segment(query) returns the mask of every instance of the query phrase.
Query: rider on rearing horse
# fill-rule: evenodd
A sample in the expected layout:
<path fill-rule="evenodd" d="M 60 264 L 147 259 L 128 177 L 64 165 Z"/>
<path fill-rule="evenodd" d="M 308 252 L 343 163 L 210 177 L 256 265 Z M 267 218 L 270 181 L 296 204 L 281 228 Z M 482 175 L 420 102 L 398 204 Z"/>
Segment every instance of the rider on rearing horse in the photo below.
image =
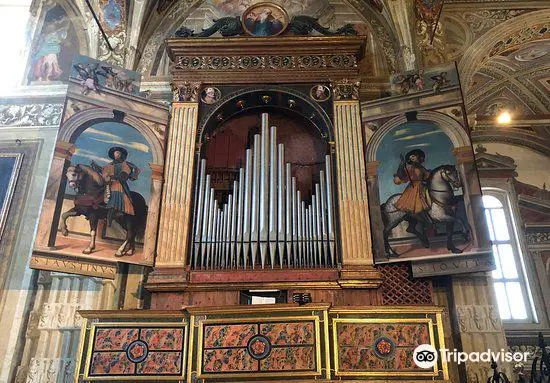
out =
<path fill-rule="evenodd" d="M 130 189 L 126 180 L 136 180 L 140 172 L 139 168 L 126 160 L 128 154 L 127 150 L 122 147 L 111 147 L 108 152 L 108 156 L 114 161 L 104 167 L 102 173 L 107 185 L 105 196 L 108 210 L 107 220 L 110 225 L 115 216 L 118 212 L 130 215 L 135 215 L 134 208 L 130 194 Z"/>
<path fill-rule="evenodd" d="M 430 172 L 422 165 L 425 160 L 425 153 L 420 149 L 415 149 L 408 152 L 405 156 L 405 158 L 401 157 L 401 162 L 396 173 L 395 172 L 393 182 L 398 185 L 408 182 L 409 183 L 403 192 L 395 205 L 395 208 L 406 213 L 420 215 L 428 223 L 432 223 L 426 211 L 430 209 L 431 203 L 430 198 L 425 183 L 429 179 Z"/>

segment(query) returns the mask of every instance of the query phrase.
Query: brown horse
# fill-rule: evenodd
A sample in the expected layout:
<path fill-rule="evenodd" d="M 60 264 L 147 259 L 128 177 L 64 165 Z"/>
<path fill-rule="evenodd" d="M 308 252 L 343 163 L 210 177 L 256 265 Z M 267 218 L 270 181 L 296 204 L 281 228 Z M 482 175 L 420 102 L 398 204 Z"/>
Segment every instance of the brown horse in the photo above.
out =
<path fill-rule="evenodd" d="M 93 252 L 95 248 L 95 242 L 98 223 L 100 219 L 106 220 L 108 211 L 104 202 L 104 198 L 107 185 L 101 173 L 86 165 L 80 164 L 69 166 L 66 172 L 68 185 L 76 191 L 75 205 L 73 208 L 62 214 L 61 227 L 61 231 L 64 236 L 68 236 L 68 231 L 66 221 L 69 217 L 74 217 L 82 215 L 88 219 L 90 224 L 90 242 L 87 248 L 82 251 L 85 255 Z M 134 209 L 135 215 L 131 215 L 116 211 L 114 215 L 114 220 L 126 230 L 125 240 L 115 253 L 115 256 L 133 255 L 135 251 L 135 237 L 144 235 L 147 213 L 147 205 L 142 195 L 135 192 L 130 192 L 130 196 Z"/>

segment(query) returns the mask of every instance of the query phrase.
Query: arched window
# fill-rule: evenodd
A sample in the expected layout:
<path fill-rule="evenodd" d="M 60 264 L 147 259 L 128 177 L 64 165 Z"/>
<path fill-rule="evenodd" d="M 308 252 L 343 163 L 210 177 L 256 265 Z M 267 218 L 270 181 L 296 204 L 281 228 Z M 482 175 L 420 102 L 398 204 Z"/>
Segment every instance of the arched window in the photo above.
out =
<path fill-rule="evenodd" d="M 494 189 L 484 189 L 483 204 L 491 241 L 496 267 L 492 273 L 494 285 L 500 316 L 503 321 L 518 322 L 535 322 L 533 305 L 524 263 L 518 242 L 516 229 L 506 192 Z"/>

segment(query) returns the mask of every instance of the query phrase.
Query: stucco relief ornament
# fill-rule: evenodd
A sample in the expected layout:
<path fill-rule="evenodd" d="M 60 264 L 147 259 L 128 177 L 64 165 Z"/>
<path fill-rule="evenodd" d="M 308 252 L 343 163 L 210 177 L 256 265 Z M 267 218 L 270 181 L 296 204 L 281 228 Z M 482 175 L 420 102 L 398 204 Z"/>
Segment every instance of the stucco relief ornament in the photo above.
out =
<path fill-rule="evenodd" d="M 331 86 L 333 93 L 334 100 L 359 100 L 359 93 L 360 81 L 356 80 L 343 79 L 337 81 L 331 82 Z"/>
<path fill-rule="evenodd" d="M 0 105 L 0 126 L 52 126 L 59 125 L 63 108 L 63 104 L 27 104 L 21 105 L 9 104 L 7 105 Z"/>

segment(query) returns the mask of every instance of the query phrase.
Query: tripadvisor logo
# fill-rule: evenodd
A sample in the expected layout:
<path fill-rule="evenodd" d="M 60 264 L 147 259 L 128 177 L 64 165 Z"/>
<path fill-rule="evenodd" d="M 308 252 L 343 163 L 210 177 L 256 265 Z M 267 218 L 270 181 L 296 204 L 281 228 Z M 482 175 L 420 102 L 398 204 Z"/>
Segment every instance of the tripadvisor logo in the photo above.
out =
<path fill-rule="evenodd" d="M 419 367 L 425 369 L 433 368 L 436 364 L 438 359 L 438 353 L 436 349 L 432 345 L 428 344 L 422 344 L 417 347 L 414 351 L 413 356 L 414 363 Z"/>
<path fill-rule="evenodd" d="M 492 359 L 496 362 L 526 362 L 531 353 L 527 352 L 513 352 L 502 349 L 500 351 L 494 352 L 490 350 L 483 352 L 471 352 L 469 353 L 457 351 L 459 350 L 440 349 L 439 352 L 430 344 L 421 344 L 414 350 L 413 357 L 414 362 L 419 368 L 426 369 L 432 368 L 436 365 L 439 353 L 443 362 L 455 362 L 459 364 L 466 362 L 491 362 Z"/>

